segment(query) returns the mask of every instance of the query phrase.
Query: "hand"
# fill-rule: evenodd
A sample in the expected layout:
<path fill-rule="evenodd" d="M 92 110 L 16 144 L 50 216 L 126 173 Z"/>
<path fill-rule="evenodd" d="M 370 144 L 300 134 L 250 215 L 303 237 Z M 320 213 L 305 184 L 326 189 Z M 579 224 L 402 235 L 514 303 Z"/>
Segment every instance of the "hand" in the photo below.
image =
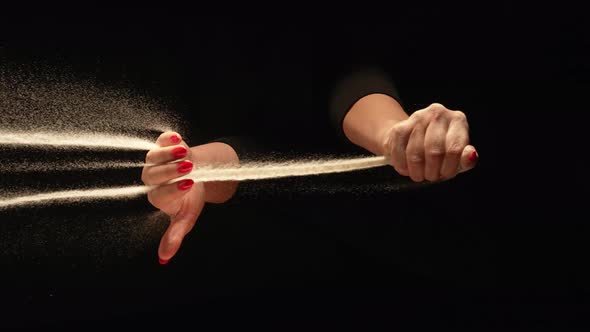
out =
<path fill-rule="evenodd" d="M 175 255 L 187 233 L 191 231 L 205 204 L 204 185 L 188 179 L 169 184 L 165 183 L 190 172 L 193 167 L 191 150 L 178 134 L 174 132 L 165 132 L 156 141 L 158 147 L 149 151 L 146 156 L 146 165 L 142 172 L 142 181 L 147 185 L 159 185 L 148 193 L 148 199 L 151 204 L 165 213 L 170 217 L 170 224 L 161 240 L 158 252 L 160 264 L 165 264 Z"/>
<path fill-rule="evenodd" d="M 386 132 L 385 143 L 385 155 L 390 156 L 392 165 L 399 174 L 410 177 L 414 182 L 421 182 L 425 180 L 432 182 L 451 179 L 459 173 L 464 172 L 473 168 L 478 158 L 478 154 L 473 146 L 469 144 L 468 122 L 464 113 L 447 109 L 443 105 L 435 103 L 424 109 L 415 112 L 407 119 L 396 123 L 391 129 Z"/>

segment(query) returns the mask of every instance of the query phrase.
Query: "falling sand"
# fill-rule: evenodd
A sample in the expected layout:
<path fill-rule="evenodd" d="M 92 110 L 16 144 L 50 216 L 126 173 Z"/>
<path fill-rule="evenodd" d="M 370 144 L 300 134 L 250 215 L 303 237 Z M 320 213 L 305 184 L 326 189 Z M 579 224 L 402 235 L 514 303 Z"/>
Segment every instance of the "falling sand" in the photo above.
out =
<path fill-rule="evenodd" d="M 0 209 L 34 205 L 50 204 L 61 201 L 74 202 L 107 199 L 125 199 L 145 195 L 156 187 L 138 185 L 139 171 L 133 185 L 104 186 L 96 188 L 96 184 L 76 182 L 77 187 L 66 190 L 53 190 L 49 187 L 36 190 L 27 188 L 13 179 L 21 174 L 39 173 L 38 179 L 43 176 L 54 177 L 54 172 L 85 171 L 99 171 L 109 169 L 140 169 L 146 165 L 136 159 L 115 161 L 101 158 L 100 151 L 112 153 L 131 151 L 147 151 L 156 147 L 155 140 L 161 132 L 178 128 L 179 122 L 172 113 L 167 112 L 165 103 L 121 89 L 110 89 L 94 82 L 79 80 L 65 74 L 49 70 L 42 76 L 29 75 L 25 72 L 0 68 L 0 148 L 16 151 L 18 159 L 9 155 L 0 166 L 5 185 L 12 182 L 13 188 L 0 187 Z M 165 184 L 189 178 L 198 182 L 221 181 L 249 181 L 350 172 L 388 165 L 388 159 L 382 156 L 358 157 L 351 158 L 282 160 L 245 163 L 239 166 L 227 165 L 196 165 L 192 172 Z M 85 149 L 85 154 L 79 155 L 92 160 L 73 159 L 78 155 L 70 153 L 71 149 Z M 29 148 L 42 149 L 41 153 L 28 154 Z M 55 156 L 56 151 L 62 151 L 63 156 Z"/>
<path fill-rule="evenodd" d="M 82 190 L 73 190 L 43 193 L 33 195 L 10 198 L 0 200 L 0 208 L 19 206 L 63 200 L 73 201 L 88 200 L 94 200 L 102 198 L 122 198 L 131 197 L 147 193 L 148 187 L 142 186 L 130 186 L 131 187 Z"/>
<path fill-rule="evenodd" d="M 74 162 L 68 161 L 54 160 L 49 163 L 41 161 L 27 162 L 26 167 L 22 168 L 22 163 L 17 161 L 5 161 L 0 164 L 0 173 L 37 173 L 41 172 L 46 174 L 59 172 L 84 171 L 119 169 L 135 169 L 144 167 L 146 163 L 138 162 L 116 161 L 103 160 L 101 161 L 82 161 Z"/>
<path fill-rule="evenodd" d="M 119 135 L 110 135 L 95 133 L 71 132 L 63 132 L 59 133 L 53 132 L 30 132 L 0 131 L 0 145 L 17 146 L 49 146 L 57 148 L 85 147 L 105 149 L 149 150 L 158 147 L 154 142 L 134 137 Z"/>
<path fill-rule="evenodd" d="M 113 88 L 89 79 L 82 79 L 58 70 L 47 69 L 21 70 L 8 69 L 0 63 L 0 220 L 0 256 L 28 260 L 41 255 L 69 255 L 72 251 L 84 253 L 84 261 L 95 256 L 97 261 L 109 260 L 115 255 L 144 255 L 146 248 L 152 248 L 164 232 L 168 218 L 149 204 L 146 196 L 157 187 L 145 186 L 141 181 L 141 169 L 149 165 L 144 164 L 145 152 L 156 147 L 154 143 L 162 131 L 182 132 L 188 141 L 194 128 L 188 128 L 167 103 L 122 87 Z M 388 163 L 385 157 L 348 156 L 329 159 L 325 156 L 304 157 L 299 155 L 296 160 L 286 160 L 273 154 L 272 159 L 242 162 L 241 166 L 196 164 L 192 172 L 174 181 L 190 178 L 197 182 L 222 181 L 240 181 L 240 199 L 255 200 L 300 195 L 306 200 L 315 195 L 332 195 L 336 193 L 364 196 L 399 191 L 406 188 L 407 183 L 398 181 L 389 169 L 378 169 Z M 383 170 L 388 176 L 367 177 L 344 173 L 361 170 L 370 172 Z M 329 178 L 317 176 L 322 174 L 337 174 Z"/>
<path fill-rule="evenodd" d="M 133 137 L 144 136 L 149 139 L 154 132 L 161 132 L 178 127 L 179 120 L 164 101 L 141 94 L 126 87 L 112 88 L 90 78 L 83 79 L 67 72 L 46 67 L 36 68 L 4 67 L 0 62 L 0 130 L 3 140 L 19 141 L 12 137 L 8 137 L 9 133 L 25 131 L 29 133 L 38 133 L 37 138 L 48 138 L 52 141 L 58 140 L 62 142 L 61 138 L 46 134 L 57 134 L 67 140 L 67 135 L 75 135 L 79 133 L 110 134 L 117 136 L 124 134 Z M 117 144 L 122 143 L 115 140 L 109 142 Z"/>

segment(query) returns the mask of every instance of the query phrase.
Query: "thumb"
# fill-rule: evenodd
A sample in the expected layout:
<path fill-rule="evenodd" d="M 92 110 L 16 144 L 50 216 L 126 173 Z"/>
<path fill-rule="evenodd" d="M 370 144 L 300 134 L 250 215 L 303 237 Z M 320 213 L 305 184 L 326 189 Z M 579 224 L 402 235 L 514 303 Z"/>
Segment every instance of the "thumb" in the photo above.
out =
<path fill-rule="evenodd" d="M 461 156 L 459 169 L 459 173 L 465 172 L 470 170 L 475 167 L 479 159 L 479 155 L 474 146 L 470 145 L 467 145 L 464 149 Z"/>
<path fill-rule="evenodd" d="M 189 215 L 191 216 L 186 216 L 181 219 L 172 220 L 167 230 L 161 239 L 158 254 L 160 264 L 166 264 L 178 251 L 184 238 L 191 230 L 196 222 L 197 215 Z"/>
<path fill-rule="evenodd" d="M 171 218 L 170 225 L 162 237 L 158 251 L 159 260 L 160 264 L 166 264 L 178 251 L 184 238 L 193 228 L 204 206 L 204 200 L 187 197 L 187 199 L 183 205 L 180 212 Z"/>

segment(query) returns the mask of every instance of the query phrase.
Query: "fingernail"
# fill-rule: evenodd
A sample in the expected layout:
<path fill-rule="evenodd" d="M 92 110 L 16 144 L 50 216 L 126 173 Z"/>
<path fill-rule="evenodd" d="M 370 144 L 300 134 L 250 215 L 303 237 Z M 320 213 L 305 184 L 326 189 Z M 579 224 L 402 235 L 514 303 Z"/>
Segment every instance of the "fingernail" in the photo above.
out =
<path fill-rule="evenodd" d="M 191 188 L 193 186 L 194 182 L 193 180 L 189 179 L 185 180 L 183 180 L 178 183 L 178 189 L 181 190 L 187 190 Z"/>
<path fill-rule="evenodd" d="M 187 160 L 184 160 L 178 164 L 177 171 L 180 173 L 186 173 L 192 170 L 193 166 L 192 162 Z"/>
<path fill-rule="evenodd" d="M 164 265 L 168 263 L 169 261 L 170 260 L 166 260 L 159 258 L 159 261 L 160 265 Z"/>
<path fill-rule="evenodd" d="M 478 155 L 476 151 L 473 151 L 471 155 L 470 155 L 468 159 L 472 162 L 478 159 Z"/>
<path fill-rule="evenodd" d="M 172 135 L 170 138 L 171 142 L 175 144 L 179 143 L 180 141 L 180 137 L 177 135 Z"/>
<path fill-rule="evenodd" d="M 177 147 L 172 150 L 172 154 L 175 159 L 179 159 L 184 157 L 186 156 L 188 152 L 186 148 L 181 146 L 180 146 L 178 147 Z"/>

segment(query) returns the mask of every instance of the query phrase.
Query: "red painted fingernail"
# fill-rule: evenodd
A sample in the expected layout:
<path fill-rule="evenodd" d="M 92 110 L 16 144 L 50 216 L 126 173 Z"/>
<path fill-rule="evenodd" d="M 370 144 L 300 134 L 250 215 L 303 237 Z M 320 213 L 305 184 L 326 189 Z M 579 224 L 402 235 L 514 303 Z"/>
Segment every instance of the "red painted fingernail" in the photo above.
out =
<path fill-rule="evenodd" d="M 160 265 L 164 265 L 168 263 L 169 261 L 170 260 L 166 260 L 159 258 L 159 261 Z"/>
<path fill-rule="evenodd" d="M 193 180 L 189 179 L 181 181 L 178 184 L 178 189 L 181 190 L 187 190 L 191 188 L 193 186 L 194 182 Z"/>
<path fill-rule="evenodd" d="M 179 143 L 180 141 L 180 137 L 177 135 L 172 135 L 170 138 L 171 142 L 175 144 Z"/>
<path fill-rule="evenodd" d="M 473 161 L 477 160 L 478 156 L 477 152 L 475 151 L 473 151 L 471 155 L 470 155 L 468 159 L 473 162 Z"/>
<path fill-rule="evenodd" d="M 188 152 L 186 148 L 181 146 L 172 149 L 172 154 L 175 159 L 179 159 L 184 157 L 186 156 Z"/>
<path fill-rule="evenodd" d="M 180 173 L 186 173 L 192 170 L 193 166 L 192 162 L 187 160 L 183 160 L 185 161 L 180 162 L 177 167 L 177 171 Z"/>

